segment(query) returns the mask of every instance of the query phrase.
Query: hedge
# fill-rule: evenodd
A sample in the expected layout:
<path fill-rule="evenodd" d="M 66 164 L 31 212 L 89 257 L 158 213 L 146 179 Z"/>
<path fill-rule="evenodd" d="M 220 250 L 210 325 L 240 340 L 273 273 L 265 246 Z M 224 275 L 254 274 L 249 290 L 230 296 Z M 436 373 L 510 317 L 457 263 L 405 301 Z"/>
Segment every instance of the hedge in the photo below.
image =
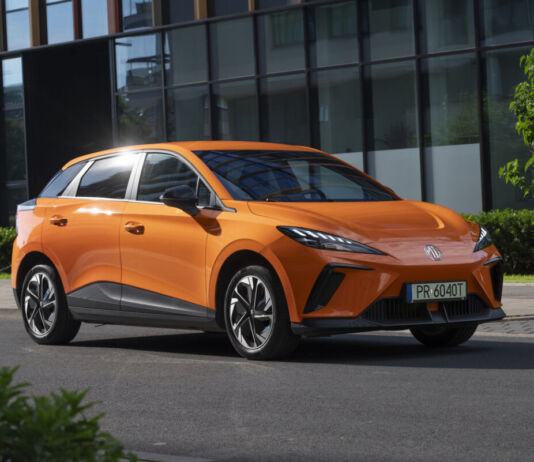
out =
<path fill-rule="evenodd" d="M 487 229 L 493 241 L 503 256 L 505 272 L 509 274 L 534 274 L 534 210 L 528 209 L 517 210 L 505 209 L 486 212 L 476 215 L 463 215 L 466 219 L 474 221 Z M 0 228 L 0 269 L 9 266 L 11 262 L 11 251 L 12 243 L 16 236 L 15 228 Z"/>
<path fill-rule="evenodd" d="M 4 269 L 11 264 L 12 244 L 16 237 L 16 229 L 11 227 L 5 228 L 0 227 L 0 270 L 3 270 L 3 272 L 8 272 L 8 269 Z"/>
<path fill-rule="evenodd" d="M 496 245 L 504 259 L 504 269 L 507 274 L 534 274 L 534 210 L 528 209 L 517 210 L 510 209 L 494 210 L 476 215 L 464 215 L 465 219 L 472 220 L 487 229 L 495 245 Z"/>

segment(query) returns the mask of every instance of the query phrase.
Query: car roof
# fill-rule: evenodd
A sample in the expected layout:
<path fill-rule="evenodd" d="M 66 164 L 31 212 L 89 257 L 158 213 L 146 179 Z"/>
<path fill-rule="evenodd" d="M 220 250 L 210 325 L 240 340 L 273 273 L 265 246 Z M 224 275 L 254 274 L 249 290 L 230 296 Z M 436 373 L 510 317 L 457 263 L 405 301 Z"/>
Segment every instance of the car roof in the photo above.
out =
<path fill-rule="evenodd" d="M 163 143 L 126 146 L 110 149 L 93 153 L 78 157 L 73 159 L 63 166 L 63 170 L 72 165 L 85 160 L 109 154 L 132 151 L 157 149 L 158 150 L 169 150 L 177 152 L 184 149 L 188 151 L 217 150 L 294 150 L 320 152 L 316 149 L 304 146 L 262 142 L 236 141 L 188 141 L 186 142 L 171 142 Z"/>

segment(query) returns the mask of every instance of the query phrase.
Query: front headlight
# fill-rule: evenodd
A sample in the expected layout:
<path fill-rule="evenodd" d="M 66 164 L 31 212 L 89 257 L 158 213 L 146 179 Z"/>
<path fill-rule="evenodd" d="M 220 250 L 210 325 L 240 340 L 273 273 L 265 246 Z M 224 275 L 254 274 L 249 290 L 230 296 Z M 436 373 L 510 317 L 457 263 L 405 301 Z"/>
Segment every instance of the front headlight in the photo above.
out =
<path fill-rule="evenodd" d="M 304 245 L 318 249 L 370 254 L 383 255 L 387 255 L 376 249 L 355 241 L 335 235 L 305 228 L 294 227 L 278 226 L 277 229 L 287 236 Z"/>
<path fill-rule="evenodd" d="M 474 253 L 485 248 L 491 245 L 492 241 L 487 230 L 481 226 L 480 225 L 480 230 L 478 239 L 474 249 Z"/>

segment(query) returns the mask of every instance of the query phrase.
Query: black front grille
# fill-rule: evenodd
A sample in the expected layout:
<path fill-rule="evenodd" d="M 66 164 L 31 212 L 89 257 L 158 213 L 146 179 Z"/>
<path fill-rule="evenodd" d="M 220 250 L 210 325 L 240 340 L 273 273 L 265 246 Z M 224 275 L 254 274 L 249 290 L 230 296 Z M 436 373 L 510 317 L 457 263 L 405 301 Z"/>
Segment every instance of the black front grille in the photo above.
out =
<path fill-rule="evenodd" d="M 473 295 L 469 295 L 466 300 L 451 301 L 440 303 L 440 308 L 445 311 L 446 317 L 447 319 L 452 321 L 475 317 L 483 316 L 488 313 L 490 308 L 477 296 Z"/>
<path fill-rule="evenodd" d="M 411 304 L 400 298 L 387 298 L 379 300 L 370 306 L 361 316 L 370 322 L 374 322 L 382 324 L 401 324 L 406 323 L 431 321 L 431 316 L 427 308 L 426 304 L 422 303 Z"/>

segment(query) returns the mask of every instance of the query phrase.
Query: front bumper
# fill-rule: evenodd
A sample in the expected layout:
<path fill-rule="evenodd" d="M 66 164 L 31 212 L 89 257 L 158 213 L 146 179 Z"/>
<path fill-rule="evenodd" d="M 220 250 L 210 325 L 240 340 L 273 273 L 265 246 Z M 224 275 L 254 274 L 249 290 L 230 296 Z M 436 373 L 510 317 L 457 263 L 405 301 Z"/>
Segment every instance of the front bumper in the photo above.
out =
<path fill-rule="evenodd" d="M 485 304 L 483 300 L 476 294 L 469 294 L 466 300 L 444 302 L 438 303 L 437 309 L 431 310 L 426 303 L 406 303 L 402 297 L 391 297 L 379 299 L 358 316 L 347 318 L 305 318 L 299 323 L 292 323 L 291 328 L 295 334 L 303 336 L 316 336 L 355 332 L 362 332 L 376 330 L 401 330 L 419 326 L 440 325 L 460 326 L 467 324 L 477 324 L 500 320 L 506 316 L 502 308 L 493 308 Z"/>

